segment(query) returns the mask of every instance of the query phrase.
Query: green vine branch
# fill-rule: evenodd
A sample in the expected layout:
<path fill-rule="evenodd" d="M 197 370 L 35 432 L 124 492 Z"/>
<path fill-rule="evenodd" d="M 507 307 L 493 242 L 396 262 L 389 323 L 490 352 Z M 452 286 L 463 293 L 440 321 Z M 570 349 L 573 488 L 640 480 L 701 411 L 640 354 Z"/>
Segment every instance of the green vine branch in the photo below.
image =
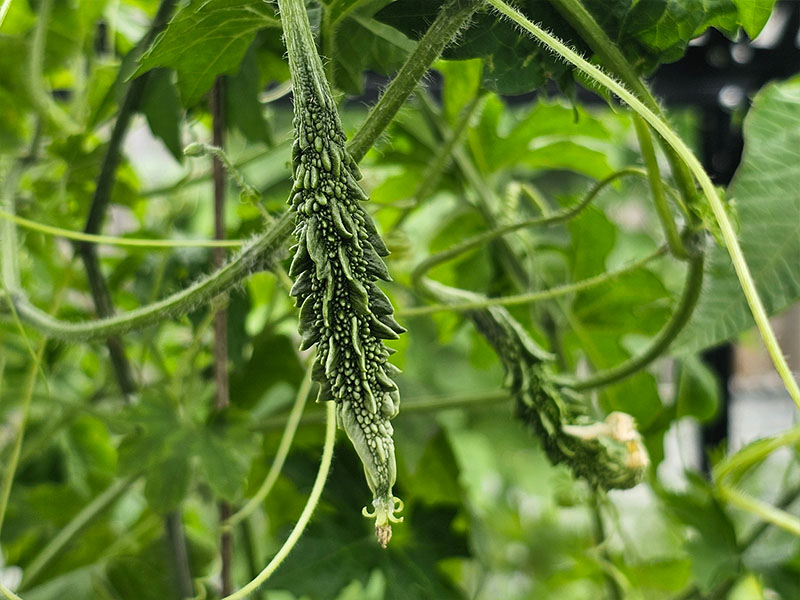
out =
<path fill-rule="evenodd" d="M 106 235 L 92 234 L 61 228 L 25 218 L 0 208 L 0 219 L 13 223 L 28 230 L 75 241 L 121 247 L 132 247 L 156 249 L 191 248 L 237 248 L 242 246 L 242 240 L 187 239 L 183 240 L 135 238 L 130 238 Z"/>
<path fill-rule="evenodd" d="M 622 380 L 645 368 L 665 352 L 676 337 L 687 323 L 696 305 L 701 292 L 704 272 L 704 257 L 702 253 L 690 259 L 682 294 L 677 306 L 670 318 L 645 350 L 615 367 L 596 373 L 585 379 L 571 382 L 563 379 L 556 379 L 559 383 L 577 391 L 592 389 L 609 385 Z"/>
<path fill-rule="evenodd" d="M 115 501 L 138 479 L 139 474 L 126 477 L 115 482 L 88 504 L 78 513 L 69 522 L 32 560 L 24 572 L 24 577 L 21 585 L 22 589 L 30 588 L 31 584 L 36 581 L 43 571 L 87 525 L 104 511 Z"/>
<path fill-rule="evenodd" d="M 764 521 L 780 528 L 800 538 L 800 518 L 795 516 L 768 503 L 744 493 L 732 486 L 720 484 L 717 490 L 718 495 L 725 501 L 738 508 L 756 515 Z"/>
<path fill-rule="evenodd" d="M 149 305 L 124 313 L 116 314 L 110 317 L 82 322 L 73 322 L 57 319 L 36 308 L 19 288 L 7 290 L 9 298 L 23 321 L 50 337 L 73 341 L 77 341 L 107 337 L 111 335 L 137 330 L 173 317 L 183 315 L 212 299 L 240 281 L 282 251 L 284 243 L 292 231 L 293 215 L 287 211 L 263 232 L 245 245 L 242 250 L 224 266 L 190 286 L 168 297 Z"/>
<path fill-rule="evenodd" d="M 610 271 L 572 283 L 562 285 L 543 290 L 500 297 L 490 297 L 479 300 L 447 303 L 433 304 L 427 306 L 407 308 L 398 311 L 398 315 L 404 317 L 417 317 L 444 311 L 462 312 L 495 306 L 511 306 L 528 304 L 556 298 L 589 289 L 614 280 L 619 277 L 637 270 L 656 259 L 663 256 L 667 253 L 667 246 L 662 246 L 651 253 L 618 269 Z"/>
<path fill-rule="evenodd" d="M 373 145 L 398 112 L 424 75 L 446 46 L 467 23 L 470 17 L 481 4 L 476 0 L 450 0 L 440 11 L 437 17 L 380 98 L 370 111 L 366 119 L 357 132 L 347 144 L 346 149 L 354 160 L 358 163 Z"/>
<path fill-rule="evenodd" d="M 267 565 L 254 579 L 232 594 L 226 596 L 221 600 L 241 600 L 259 588 L 275 572 L 292 550 L 303 533 L 320 499 L 331 465 L 336 429 L 336 418 L 335 403 L 329 400 L 326 404 L 326 418 L 327 422 L 323 452 L 318 471 L 310 494 L 298 520 L 285 542 Z"/>
<path fill-rule="evenodd" d="M 607 35 L 580 0 L 550 0 L 550 2 L 559 12 L 580 34 L 607 68 L 623 82 L 655 113 L 664 119 L 665 113 L 653 94 L 617 46 Z M 675 180 L 684 201 L 687 205 L 695 200 L 695 187 L 690 173 L 677 151 L 659 135 L 659 141 L 667 156 Z M 679 202 L 678 204 L 688 219 L 692 216 Z"/>
<path fill-rule="evenodd" d="M 471 410 L 508 402 L 510 396 L 506 390 L 497 390 L 478 393 L 461 394 L 450 396 L 438 396 L 404 399 L 403 404 L 403 414 L 436 412 L 454 408 Z M 281 415 L 264 419 L 252 427 L 252 431 L 269 431 L 281 429 L 285 429 L 287 416 Z M 323 423 L 325 419 L 325 412 L 321 410 L 308 410 L 300 420 L 300 425 L 313 425 Z"/>
<path fill-rule="evenodd" d="M 767 313 L 760 298 L 754 281 L 737 239 L 734 229 L 716 189 L 700 163 L 685 143 L 660 116 L 655 113 L 622 84 L 589 62 L 561 41 L 533 23 L 518 11 L 501 0 L 485 0 L 487 4 L 493 7 L 501 16 L 514 22 L 549 49 L 570 63 L 587 76 L 618 96 L 653 127 L 674 150 L 698 182 L 718 224 L 745 297 L 768 352 L 777 371 L 794 402 L 800 411 L 800 387 L 794 378 L 770 325 Z"/>
<path fill-rule="evenodd" d="M 677 258 L 684 260 L 689 259 L 689 254 L 686 249 L 668 203 L 667 198 L 660 174 L 655 150 L 649 128 L 644 120 L 639 115 L 633 114 L 633 120 L 642 155 L 646 168 L 652 198 L 668 244 L 671 254 Z"/>
<path fill-rule="evenodd" d="M 647 177 L 647 173 L 641 169 L 631 167 L 622 169 L 595 183 L 586 195 L 578 202 L 572 206 L 550 215 L 525 220 L 497 227 L 491 230 L 468 239 L 445 250 L 430 256 L 418 264 L 412 272 L 411 276 L 412 284 L 416 284 L 422 276 L 436 266 L 453 259 L 470 250 L 481 247 L 488 242 L 494 240 L 514 231 L 535 226 L 548 226 L 565 222 L 575 217 L 590 204 L 603 189 L 618 179 L 631 175 Z"/>
<path fill-rule="evenodd" d="M 22 398 L 21 417 L 11 453 L 3 467 L 3 475 L 0 484 L 0 532 L 3 525 L 10 494 L 20 457 L 32 399 L 37 376 L 39 372 L 46 347 L 46 339 L 41 341 L 28 372 L 23 389 Z"/>
<path fill-rule="evenodd" d="M 261 505 L 270 492 L 281 472 L 296 432 L 301 420 L 306 402 L 312 386 L 312 366 L 309 366 L 298 390 L 293 406 L 285 423 L 284 432 L 267 476 L 255 494 L 246 504 L 223 523 L 223 531 L 229 531 L 248 516 Z"/>

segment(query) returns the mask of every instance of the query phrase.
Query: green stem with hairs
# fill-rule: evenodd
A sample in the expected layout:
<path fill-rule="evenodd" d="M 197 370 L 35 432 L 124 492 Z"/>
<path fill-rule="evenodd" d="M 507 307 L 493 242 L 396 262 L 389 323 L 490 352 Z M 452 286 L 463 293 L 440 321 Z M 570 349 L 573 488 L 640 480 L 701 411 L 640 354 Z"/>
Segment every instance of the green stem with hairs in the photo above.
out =
<path fill-rule="evenodd" d="M 756 515 L 764 521 L 772 524 L 796 536 L 800 537 L 800 518 L 797 517 L 768 503 L 744 493 L 731 486 L 721 484 L 718 486 L 717 493 L 722 499 L 736 507 Z"/>
<path fill-rule="evenodd" d="M 46 346 L 46 340 L 42 340 L 35 354 L 26 379 L 22 399 L 22 415 L 20 420 L 19 427 L 10 456 L 3 467 L 4 471 L 2 481 L 0 485 L 0 532 L 3 525 L 11 490 L 19 461 L 32 398 L 37 375 L 39 371 Z"/>
<path fill-rule="evenodd" d="M 672 255 L 682 260 L 688 259 L 689 255 L 684 245 L 669 206 L 659 170 L 656 154 L 649 128 L 644 120 L 639 115 L 633 114 L 633 120 L 642 155 L 647 171 L 653 201 L 669 247 Z"/>
<path fill-rule="evenodd" d="M 575 51 L 531 21 L 502 0 L 484 0 L 504 17 L 516 23 L 544 45 L 562 57 L 590 78 L 615 94 L 648 122 L 675 151 L 699 183 L 718 224 L 745 297 L 768 352 L 777 371 L 796 406 L 800 411 L 800 387 L 792 374 L 770 325 L 767 313 L 759 296 L 752 276 L 737 239 L 734 229 L 716 189 L 699 161 L 685 143 L 662 118 L 657 115 L 622 84 L 589 62 Z"/>
<path fill-rule="evenodd" d="M 223 149 L 217 145 L 195 142 L 184 148 L 183 155 L 196 157 L 210 154 L 219 161 L 226 171 L 235 181 L 241 190 L 241 194 L 246 201 L 257 204 L 262 195 L 251 185 L 246 181 L 241 173 L 234 163 Z"/>
<path fill-rule="evenodd" d="M 559 12 L 580 34 L 607 68 L 623 82 L 657 115 L 665 118 L 665 113 L 652 93 L 617 46 L 607 35 L 580 0 L 550 0 L 550 2 Z M 685 204 L 693 202 L 695 198 L 695 187 L 688 169 L 674 148 L 667 143 L 663 137 L 659 137 L 659 142 L 667 155 L 673 175 Z M 684 216 L 691 219 L 691 215 L 680 202 L 678 206 L 684 211 Z"/>
<path fill-rule="evenodd" d="M 359 162 L 376 141 L 398 112 L 424 75 L 446 46 L 466 23 L 481 3 L 476 0 L 450 0 L 440 11 L 437 17 L 387 88 L 385 92 L 370 111 L 366 119 L 357 132 L 348 143 L 346 148 L 355 161 Z"/>
<path fill-rule="evenodd" d="M 244 586 L 232 594 L 226 596 L 221 600 L 240 600 L 245 598 L 260 587 L 275 572 L 292 550 L 303 533 L 317 505 L 323 490 L 331 465 L 336 430 L 335 403 L 329 400 L 326 407 L 326 416 L 327 422 L 323 452 L 318 471 L 310 494 L 299 518 L 287 539 L 270 562 L 257 576 Z"/>
<path fill-rule="evenodd" d="M 773 437 L 760 439 L 745 446 L 733 455 L 728 457 L 716 465 L 713 471 L 714 480 L 723 481 L 731 485 L 738 482 L 747 470 L 764 460 L 775 451 L 785 446 L 791 446 L 800 443 L 800 425 Z"/>
<path fill-rule="evenodd" d="M 211 180 L 213 174 L 210 169 L 204 169 L 197 172 L 191 171 L 176 182 L 139 191 L 139 196 L 146 198 L 156 196 L 169 195 L 179 190 L 207 183 Z M 277 164 L 284 159 L 290 148 L 287 140 L 282 140 L 272 147 L 245 154 L 236 161 L 231 160 L 233 167 L 238 170 L 264 158 L 264 163 Z M 270 184 L 284 181 L 284 173 L 281 171 L 281 177 L 275 177 L 270 180 Z"/>
<path fill-rule="evenodd" d="M 72 322 L 56 319 L 32 305 L 20 289 L 8 289 L 9 297 L 22 320 L 50 337 L 75 341 L 106 337 L 119 333 L 140 329 L 172 317 L 183 315 L 212 299 L 248 275 L 281 250 L 292 229 L 293 215 L 287 211 L 266 230 L 257 236 L 224 266 L 185 289 L 155 303 L 124 313 L 119 313 L 110 317 L 82 322 Z"/>
<path fill-rule="evenodd" d="M 404 317 L 417 317 L 443 311 L 461 312 L 497 306 L 511 306 L 527 304 L 555 298 L 592 288 L 639 269 L 655 259 L 665 255 L 667 251 L 666 245 L 658 249 L 642 258 L 616 270 L 607 272 L 575 282 L 554 287 L 544 290 L 500 297 L 486 298 L 482 300 L 436 304 L 399 310 L 398 315 Z M 425 281 L 421 277 L 420 282 Z"/>

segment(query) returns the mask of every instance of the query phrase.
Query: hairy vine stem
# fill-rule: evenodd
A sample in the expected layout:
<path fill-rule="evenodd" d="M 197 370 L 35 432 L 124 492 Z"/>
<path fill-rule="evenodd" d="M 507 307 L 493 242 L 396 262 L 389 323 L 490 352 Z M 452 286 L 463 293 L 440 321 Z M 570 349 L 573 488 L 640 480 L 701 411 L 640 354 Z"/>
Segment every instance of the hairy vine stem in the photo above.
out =
<path fill-rule="evenodd" d="M 392 81 L 382 96 L 370 111 L 366 119 L 358 131 L 345 147 L 357 164 L 372 146 L 391 121 L 432 64 L 439 56 L 445 47 L 466 24 L 471 16 L 480 5 L 479 0 L 450 0 L 440 11 L 437 17 Z"/>
<path fill-rule="evenodd" d="M 326 481 L 331 465 L 336 429 L 336 404 L 332 402 L 326 402 L 326 428 L 323 452 L 318 471 L 310 494 L 299 518 L 287 539 L 270 562 L 254 579 L 232 594 L 226 596 L 221 600 L 241 600 L 259 588 L 275 572 L 292 550 L 302 535 L 317 505 Z"/>
<path fill-rule="evenodd" d="M 649 254 L 616 270 L 607 272 L 575 282 L 553 287 L 548 289 L 501 297 L 489 297 L 478 300 L 436 304 L 399 310 L 398 315 L 405 317 L 417 317 L 443 311 L 461 312 L 494 306 L 510 306 L 527 304 L 560 297 L 569 294 L 585 290 L 609 282 L 616 278 L 639 269 L 657 258 L 664 256 L 668 252 L 665 245 Z"/>
<path fill-rule="evenodd" d="M 699 161 L 685 143 L 660 116 L 655 113 L 623 85 L 589 62 L 575 51 L 534 23 L 502 0 L 484 0 L 502 16 L 517 24 L 545 46 L 570 63 L 590 78 L 618 96 L 653 127 L 675 151 L 699 183 L 718 224 L 745 297 L 768 352 L 776 369 L 792 399 L 800 411 L 800 387 L 794 378 L 770 325 L 768 317 L 737 239 L 735 231 L 715 188 Z"/>
<path fill-rule="evenodd" d="M 643 159 L 646 167 L 652 198 L 668 244 L 671 254 L 681 260 L 689 259 L 689 254 L 686 249 L 670 209 L 660 174 L 656 155 L 649 129 L 646 123 L 639 115 L 634 113 L 633 120 Z"/>
<path fill-rule="evenodd" d="M 560 13 L 578 32 L 600 58 L 604 65 L 632 90 L 651 110 L 661 117 L 665 117 L 664 111 L 648 87 L 636 72 L 617 46 L 608 36 L 585 7 L 580 0 L 550 0 L 550 2 Z M 692 220 L 692 213 L 685 207 L 695 200 L 695 186 L 687 167 L 676 151 L 663 137 L 659 136 L 659 141 L 667 156 L 675 180 L 679 188 L 684 204 L 678 203 L 686 218 Z"/>
<path fill-rule="evenodd" d="M 187 313 L 222 293 L 261 266 L 266 258 L 271 258 L 280 252 L 292 229 L 293 215 L 287 211 L 262 233 L 246 244 L 240 252 L 221 268 L 184 289 L 152 304 L 124 313 L 119 313 L 110 317 L 82 322 L 72 322 L 56 319 L 32 305 L 20 289 L 8 288 L 9 297 L 22 320 L 50 337 L 72 341 L 94 339 L 136 330 L 155 324 L 167 318 L 179 316 Z"/>

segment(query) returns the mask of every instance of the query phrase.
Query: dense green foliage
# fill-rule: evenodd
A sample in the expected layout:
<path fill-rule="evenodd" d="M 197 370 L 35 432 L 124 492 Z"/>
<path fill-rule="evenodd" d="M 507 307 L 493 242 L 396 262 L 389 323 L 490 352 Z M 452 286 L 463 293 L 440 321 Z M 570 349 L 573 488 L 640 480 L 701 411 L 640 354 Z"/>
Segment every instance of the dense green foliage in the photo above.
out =
<path fill-rule="evenodd" d="M 0 0 L 0 598 L 11 588 L 24 600 L 219 598 L 251 581 L 278 551 L 300 515 L 315 481 L 327 481 L 313 517 L 288 557 L 253 597 L 265 600 L 623 598 L 655 600 L 800 597 L 799 429 L 786 422 L 780 434 L 741 448 L 710 449 L 711 478 L 665 457 L 665 444 L 689 421 L 709 423 L 718 412 L 719 385 L 696 354 L 751 330 L 754 321 L 719 223 L 675 148 L 572 65 L 478 0 L 280 0 L 94 0 Z M 712 26 L 728 35 L 757 35 L 774 9 L 773 0 L 535 0 L 514 5 L 624 84 L 657 119 L 668 120 L 691 145 L 699 123 L 691 111 L 665 115 L 639 77 L 683 56 L 689 41 Z M 738 172 L 723 197 L 759 294 L 770 316 L 797 302 L 800 292 L 800 165 L 800 79 L 770 83 L 733 117 L 744 124 L 745 152 Z M 318 472 L 326 411 L 311 399 L 335 402 L 340 435 L 330 473 Z M 404 518 L 384 551 L 361 512 L 371 493 L 381 543 L 404 498 Z M 397 77 L 369 108 L 360 99 L 368 71 Z M 214 250 L 214 192 L 222 196 L 227 250 Z M 584 106 L 575 98 L 578 85 L 598 91 L 610 106 Z M 552 79 L 560 91 L 522 104 L 507 96 L 542 89 Z"/>

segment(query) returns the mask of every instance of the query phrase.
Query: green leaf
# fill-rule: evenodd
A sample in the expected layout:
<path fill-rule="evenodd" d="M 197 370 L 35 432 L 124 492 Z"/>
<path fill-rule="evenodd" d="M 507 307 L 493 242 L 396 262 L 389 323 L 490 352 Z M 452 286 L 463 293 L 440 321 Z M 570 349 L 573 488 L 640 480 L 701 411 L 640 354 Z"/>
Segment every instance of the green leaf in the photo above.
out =
<path fill-rule="evenodd" d="M 720 391 L 719 384 L 711 370 L 695 357 L 687 357 L 681 364 L 676 397 L 676 418 L 687 416 L 695 417 L 698 421 L 703 422 L 709 421 L 716 414 L 719 404 Z"/>
<path fill-rule="evenodd" d="M 606 270 L 606 261 L 616 242 L 617 234 L 616 228 L 604 213 L 591 205 L 569 223 L 568 227 L 573 243 L 569 250 L 569 255 L 571 266 L 571 276 L 576 281 L 596 275 Z"/>
<path fill-rule="evenodd" d="M 800 298 L 800 194 L 800 163 L 797 159 L 797 149 L 800 145 L 800 80 L 768 85 L 756 97 L 744 125 L 745 148 L 742 162 L 727 193 L 738 210 L 740 224 L 739 241 L 768 314 L 775 314 Z M 691 353 L 735 337 L 753 325 L 753 320 L 726 250 L 713 246 L 708 260 L 703 294 L 692 318 L 672 348 L 678 353 Z"/>
<path fill-rule="evenodd" d="M 596 178 L 603 178 L 611 172 L 607 154 L 598 149 L 598 140 L 607 140 L 611 135 L 602 123 L 582 109 L 568 107 L 556 102 L 539 101 L 525 114 L 518 116 L 506 107 L 501 99 L 492 95 L 487 100 L 478 123 L 469 133 L 470 148 L 478 163 L 484 171 L 492 173 L 513 165 L 525 165 L 535 168 L 569 170 Z"/>
<path fill-rule="evenodd" d="M 764 600 L 765 596 L 763 586 L 757 577 L 754 574 L 750 573 L 742 577 L 737 583 L 728 596 L 729 600 Z"/>
<path fill-rule="evenodd" d="M 224 437 L 218 432 L 211 430 L 202 430 L 197 433 L 193 445 L 193 449 L 206 476 L 206 480 L 216 495 L 228 500 L 234 500 L 245 485 L 249 469 L 249 463 L 246 452 L 242 446 L 242 442 L 248 442 L 251 436 L 245 431 L 235 431 L 229 428 Z"/>
<path fill-rule="evenodd" d="M 367 583 L 378 569 L 389 583 L 386 587 L 385 600 L 456 600 L 464 597 L 442 573 L 439 566 L 443 559 L 462 557 L 467 553 L 466 540 L 454 527 L 455 509 L 451 506 L 428 507 L 417 503 L 407 503 L 404 511 L 405 521 L 393 527 L 394 535 L 387 549 L 383 550 L 379 547 L 369 522 L 361 515 L 361 508 L 368 497 L 368 490 L 363 481 L 363 470 L 353 450 L 345 445 L 337 447 L 332 475 L 327 483 L 322 502 L 294 550 L 270 580 L 271 589 L 288 589 L 298 596 L 305 595 L 316 600 L 334 600 L 343 588 L 355 580 Z M 303 457 L 288 461 L 285 470 L 300 489 L 307 490 L 311 487 L 318 465 L 318 455 L 311 459 Z"/>
<path fill-rule="evenodd" d="M 659 63 L 677 61 L 684 53 L 690 41 L 710 27 L 715 27 L 734 37 L 738 25 L 744 25 L 749 33 L 759 31 L 768 17 L 773 0 L 645 0 L 583 0 L 584 5 L 639 72 L 651 72 Z M 508 95 L 520 94 L 539 88 L 547 79 L 555 79 L 563 89 L 569 89 L 572 69 L 510 23 L 500 19 L 492 12 L 478 12 L 469 26 L 460 36 L 458 42 L 444 52 L 445 58 L 484 58 L 483 85 L 489 90 Z M 418 40 L 441 6 L 442 1 L 416 0 L 400 0 L 390 4 L 376 16 Z M 513 3 L 532 21 L 544 24 L 547 29 L 586 56 L 592 52 L 575 31 L 550 3 L 539 0 L 525 0 Z"/>
<path fill-rule="evenodd" d="M 703 594 L 707 593 L 723 580 L 738 574 L 741 568 L 741 561 L 733 525 L 713 494 L 712 487 L 699 476 L 693 475 L 690 479 L 689 491 L 685 494 L 674 494 L 663 492 L 662 497 L 666 502 L 667 510 L 693 531 L 692 535 L 686 536 L 685 547 L 691 558 L 692 573 L 696 583 Z"/>
<path fill-rule="evenodd" d="M 107 475 L 113 472 L 116 466 L 116 452 L 111 442 L 108 430 L 104 423 L 93 417 L 86 416 L 78 419 L 69 427 L 63 439 L 63 448 L 66 470 L 71 484 L 81 493 L 87 496 L 90 494 L 92 479 L 96 478 L 98 474 Z"/>
<path fill-rule="evenodd" d="M 237 75 L 227 78 L 224 97 L 226 112 L 226 125 L 230 128 L 237 128 L 249 142 L 271 144 L 271 135 L 264 114 L 264 108 L 259 99 L 259 94 L 261 90 L 260 77 L 255 49 L 251 47 L 242 60 L 241 67 Z"/>
<path fill-rule="evenodd" d="M 155 69 L 148 78 L 139 110 L 145 115 L 152 134 L 161 139 L 174 157 L 181 163 L 183 159 L 183 151 L 180 134 L 181 118 L 183 112 L 171 71 L 164 69 Z"/>
<path fill-rule="evenodd" d="M 156 67 L 170 67 L 178 72 L 178 85 L 184 105 L 190 107 L 197 103 L 210 88 L 219 74 L 235 74 L 257 31 L 263 28 L 277 25 L 278 21 L 270 5 L 260 0 L 192 0 L 179 10 L 142 59 L 134 77 Z"/>
<path fill-rule="evenodd" d="M 187 493 L 189 485 L 191 472 L 186 451 L 187 443 L 176 443 L 171 448 L 169 456 L 163 461 L 148 468 L 146 475 L 145 495 L 151 508 L 161 514 L 165 514 L 177 508 Z"/>
<path fill-rule="evenodd" d="M 364 93 L 364 72 L 369 69 L 387 75 L 391 74 L 401 66 L 409 53 L 413 48 L 413 44 L 404 36 L 393 28 L 361 14 L 354 14 L 342 20 L 335 32 L 333 56 L 329 57 L 333 62 L 333 81 L 336 86 L 348 93 L 358 95 Z"/>
<path fill-rule="evenodd" d="M 774 8 L 776 0 L 733 0 L 739 13 L 740 22 L 751 40 L 756 38 L 766 24 Z"/>
<path fill-rule="evenodd" d="M 453 124 L 457 121 L 460 112 L 478 92 L 481 81 L 482 61 L 478 59 L 473 60 L 451 61 L 440 61 L 435 67 L 444 77 L 442 89 L 442 103 L 443 111 L 449 123 Z"/>
<path fill-rule="evenodd" d="M 607 155 L 603 152 L 588 147 L 582 144 L 566 140 L 540 146 L 530 150 L 521 156 L 521 163 L 536 169 L 544 169 L 551 170 L 556 169 L 567 170 L 584 174 L 595 179 L 602 179 L 611 174 L 614 170 L 609 164 Z"/>
<path fill-rule="evenodd" d="M 687 584 L 690 578 L 690 561 L 684 558 L 650 561 L 638 564 L 622 564 L 622 571 L 637 590 L 656 590 L 676 593 L 682 590 Z"/>
<path fill-rule="evenodd" d="M 163 537 L 151 541 L 133 553 L 112 557 L 105 568 L 105 577 L 114 593 L 113 597 L 122 600 L 162 600 L 166 598 L 179 598 L 181 595 L 173 568 L 166 567 L 174 564 L 167 539 Z M 141 584 L 145 581 L 146 585 Z"/>

